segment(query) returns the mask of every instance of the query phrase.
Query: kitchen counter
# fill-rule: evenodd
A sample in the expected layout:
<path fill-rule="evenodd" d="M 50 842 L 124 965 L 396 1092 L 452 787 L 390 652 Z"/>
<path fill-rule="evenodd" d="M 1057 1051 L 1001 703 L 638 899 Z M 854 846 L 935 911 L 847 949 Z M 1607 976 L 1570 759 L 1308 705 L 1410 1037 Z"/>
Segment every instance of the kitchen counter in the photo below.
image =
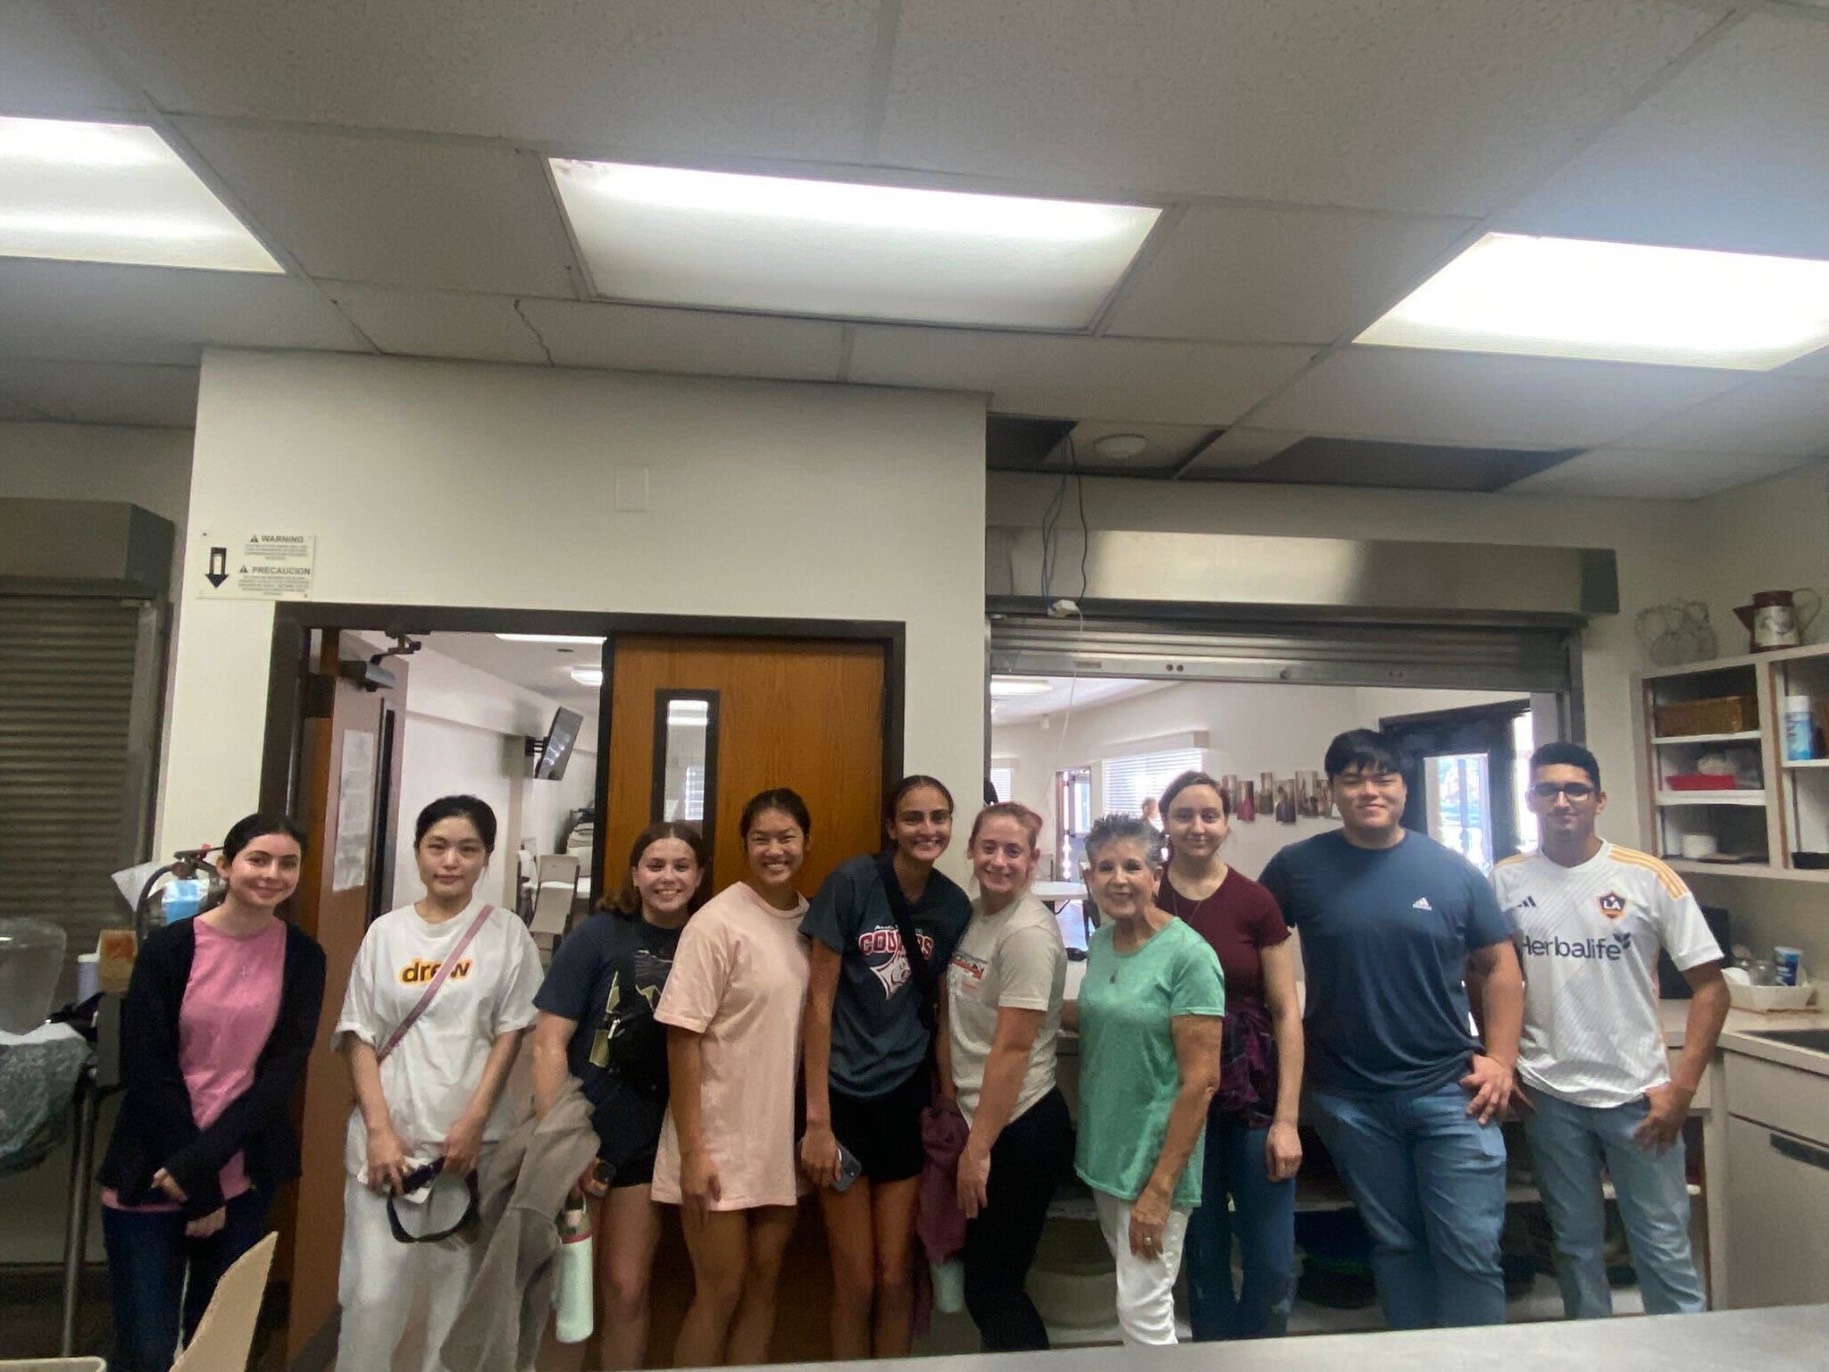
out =
<path fill-rule="evenodd" d="M 1727 1047 L 1728 1036 L 1744 1035 L 1747 1031 L 1798 1028 L 1829 1028 L 1829 1015 L 1819 1005 L 1806 1010 L 1763 1013 L 1746 1010 L 1730 1010 L 1724 1025 L 1722 1047 Z M 1667 1046 L 1673 1050 L 1682 1047 L 1690 1002 L 1686 1000 L 1661 1000 L 1659 1004 L 1659 1015 Z M 1735 1047 L 1744 1051 L 1743 1045 L 1737 1041 Z"/>
<path fill-rule="evenodd" d="M 904 1372 L 1106 1372 L 1116 1360 L 1140 1372 L 1201 1372 L 1222 1364 L 1226 1372 L 1306 1372 L 1346 1365 L 1358 1372 L 1509 1372 L 1524 1366 L 1536 1372 L 1668 1372 L 1677 1368 L 1690 1372 L 1821 1372 L 1829 1344 L 1829 1306 L 1801 1306 L 1693 1315 L 1516 1325 L 1488 1328 L 1299 1337 L 1234 1343 L 1217 1355 L 1211 1345 L 1185 1344 L 1171 1348 L 1125 1348 L 1120 1356 L 1108 1347 L 1054 1350 L 1046 1353 L 928 1357 L 905 1362 Z M 892 1361 L 825 1364 L 826 1369 L 850 1366 L 857 1372 L 892 1372 Z"/>

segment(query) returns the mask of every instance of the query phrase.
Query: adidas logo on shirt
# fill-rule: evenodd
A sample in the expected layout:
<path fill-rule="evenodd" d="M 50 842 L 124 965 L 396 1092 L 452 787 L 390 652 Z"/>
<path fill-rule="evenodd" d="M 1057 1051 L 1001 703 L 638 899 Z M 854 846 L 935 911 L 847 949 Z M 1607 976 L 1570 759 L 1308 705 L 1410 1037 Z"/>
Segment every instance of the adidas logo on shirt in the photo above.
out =
<path fill-rule="evenodd" d="M 1433 906 L 1425 896 L 1413 903 L 1412 908 L 1425 911 L 1433 912 Z"/>

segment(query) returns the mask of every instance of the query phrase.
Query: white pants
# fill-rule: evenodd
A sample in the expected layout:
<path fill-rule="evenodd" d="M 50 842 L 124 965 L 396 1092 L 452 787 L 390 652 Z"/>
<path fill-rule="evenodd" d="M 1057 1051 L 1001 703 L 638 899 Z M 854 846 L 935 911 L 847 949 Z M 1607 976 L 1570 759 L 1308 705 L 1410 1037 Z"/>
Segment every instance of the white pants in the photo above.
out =
<path fill-rule="evenodd" d="M 1101 1229 L 1116 1264 L 1116 1306 L 1125 1345 L 1172 1345 L 1177 1343 L 1173 1289 L 1178 1275 L 1190 1211 L 1171 1209 L 1165 1224 L 1161 1251 L 1155 1258 L 1140 1258 L 1131 1252 L 1129 1237 L 1131 1205 L 1101 1191 L 1093 1191 Z"/>
<path fill-rule="evenodd" d="M 395 1354 L 415 1310 L 424 1305 L 423 1335 L 411 1341 L 418 1354 L 403 1365 L 427 1372 L 443 1372 L 439 1351 L 456 1318 L 482 1248 L 478 1244 L 455 1238 L 433 1243 L 403 1244 L 394 1238 L 388 1221 L 386 1198 L 371 1191 L 353 1177 L 346 1180 L 344 1224 L 339 1281 L 341 1316 L 336 1372 L 386 1372 L 396 1365 Z M 403 1207 L 403 1223 L 415 1230 L 420 1222 L 419 1207 Z"/>

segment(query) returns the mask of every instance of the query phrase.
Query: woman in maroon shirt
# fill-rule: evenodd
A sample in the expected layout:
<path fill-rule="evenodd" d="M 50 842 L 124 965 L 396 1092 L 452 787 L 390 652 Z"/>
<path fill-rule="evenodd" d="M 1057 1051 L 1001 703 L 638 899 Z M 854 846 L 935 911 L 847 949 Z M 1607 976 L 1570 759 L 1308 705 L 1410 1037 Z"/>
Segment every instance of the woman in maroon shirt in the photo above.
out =
<path fill-rule="evenodd" d="M 1221 1085 L 1209 1108 L 1202 1203 L 1190 1220 L 1185 1241 L 1192 1331 L 1196 1340 L 1251 1338 L 1284 1334 L 1294 1293 L 1294 1179 L 1302 1158 L 1296 1124 L 1303 1062 L 1303 1034 L 1288 930 L 1273 897 L 1263 886 L 1228 867 L 1219 854 L 1229 828 L 1218 784 L 1206 773 L 1189 771 L 1172 781 L 1159 800 L 1171 856 L 1160 883 L 1158 905 L 1191 925 L 1212 944 L 1223 966 L 1226 996 Z M 1242 1256 L 1243 1284 L 1233 1288 L 1231 1254 L 1235 1232 Z"/>

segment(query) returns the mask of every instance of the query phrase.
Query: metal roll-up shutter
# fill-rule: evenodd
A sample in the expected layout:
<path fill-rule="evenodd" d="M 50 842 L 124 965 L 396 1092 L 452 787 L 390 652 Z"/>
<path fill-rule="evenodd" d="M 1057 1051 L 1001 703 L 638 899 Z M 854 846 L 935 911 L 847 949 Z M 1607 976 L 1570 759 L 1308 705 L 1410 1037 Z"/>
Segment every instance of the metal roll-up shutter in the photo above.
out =
<path fill-rule="evenodd" d="M 59 1003 L 74 993 L 74 957 L 94 950 L 98 930 L 130 923 L 108 875 L 140 859 L 146 847 L 152 756 L 157 730 L 157 670 L 161 608 L 156 603 L 97 597 L 0 594 L 0 917 L 31 917 L 64 926 L 69 940 Z"/>
<path fill-rule="evenodd" d="M 1568 628 L 1535 626 L 1379 625 L 1290 620 L 1276 622 L 1053 618 L 995 613 L 989 618 L 989 660 L 992 673 L 1056 676 L 1095 676 L 1174 680 L 1266 681 L 1351 686 L 1394 686 L 1573 694 L 1576 635 Z"/>

